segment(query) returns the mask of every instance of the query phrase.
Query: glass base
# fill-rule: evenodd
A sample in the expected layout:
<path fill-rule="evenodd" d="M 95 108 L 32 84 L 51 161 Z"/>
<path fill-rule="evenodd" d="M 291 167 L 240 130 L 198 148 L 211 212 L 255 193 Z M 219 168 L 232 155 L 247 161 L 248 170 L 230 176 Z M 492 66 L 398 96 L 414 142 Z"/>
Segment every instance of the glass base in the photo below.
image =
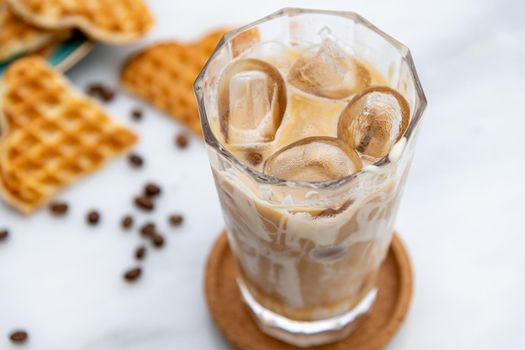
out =
<path fill-rule="evenodd" d="M 261 330 L 265 333 L 284 342 L 300 347 L 306 347 L 326 344 L 338 341 L 343 339 L 350 335 L 355 329 L 358 323 L 358 318 L 370 310 L 377 296 L 377 288 L 372 289 L 362 300 L 358 305 L 351 310 L 338 316 L 322 320 L 314 321 L 298 321 L 287 318 L 267 309 L 256 301 L 242 280 L 238 277 L 237 281 L 244 301 L 249 308 L 256 322 Z"/>

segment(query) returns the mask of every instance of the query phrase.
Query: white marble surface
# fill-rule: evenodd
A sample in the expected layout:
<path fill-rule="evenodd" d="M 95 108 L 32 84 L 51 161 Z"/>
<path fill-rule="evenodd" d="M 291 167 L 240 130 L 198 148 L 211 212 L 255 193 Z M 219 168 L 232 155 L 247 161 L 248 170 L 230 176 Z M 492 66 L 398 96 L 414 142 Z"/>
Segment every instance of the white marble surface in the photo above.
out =
<path fill-rule="evenodd" d="M 128 48 L 97 47 L 93 53 L 67 75 L 82 89 L 88 82 L 99 81 L 115 84 L 119 66 L 125 55 L 149 41 L 173 37 L 191 39 L 217 25 L 246 23 L 284 6 L 322 7 L 357 11 L 411 48 L 429 101 L 415 159 L 398 219 L 398 227 L 412 255 L 416 276 L 414 301 L 406 323 L 387 349 L 391 350 L 492 349 L 525 349 L 525 222 L 524 218 L 525 188 L 525 117 L 523 109 L 525 94 L 525 3 L 518 1 L 475 0 L 321 1 L 250 1 L 220 0 L 164 1 L 150 1 L 160 23 L 146 40 Z M 186 152 L 175 149 L 172 139 L 181 127 L 147 106 L 145 120 L 138 124 L 129 122 L 128 111 L 138 103 L 122 93 L 108 108 L 115 117 L 139 131 L 142 140 L 136 149 L 147 158 L 147 166 L 141 171 L 131 170 L 123 158 L 59 196 L 72 204 L 72 212 L 64 219 L 52 218 L 46 210 L 26 219 L 0 204 L 0 225 L 11 228 L 10 241 L 0 244 L 0 349 L 14 349 L 5 336 L 16 326 L 30 330 L 31 340 L 23 349 L 53 350 L 90 349 L 104 350 L 183 349 L 228 349 L 208 318 L 202 290 L 203 270 L 207 253 L 223 224 L 203 145 L 195 138 Z M 165 190 L 155 214 L 140 216 L 161 222 L 169 240 L 164 250 L 149 255 L 144 263 L 145 273 L 141 281 L 131 286 L 121 282 L 121 272 L 133 264 L 132 251 L 141 239 L 135 234 L 122 233 L 118 223 L 123 214 L 133 210 L 129 199 L 148 178 L 160 182 Z M 173 210 L 185 213 L 187 221 L 182 229 L 168 229 L 164 216 Z M 99 208 L 104 215 L 102 224 L 94 229 L 84 225 L 84 214 L 90 208 Z"/>

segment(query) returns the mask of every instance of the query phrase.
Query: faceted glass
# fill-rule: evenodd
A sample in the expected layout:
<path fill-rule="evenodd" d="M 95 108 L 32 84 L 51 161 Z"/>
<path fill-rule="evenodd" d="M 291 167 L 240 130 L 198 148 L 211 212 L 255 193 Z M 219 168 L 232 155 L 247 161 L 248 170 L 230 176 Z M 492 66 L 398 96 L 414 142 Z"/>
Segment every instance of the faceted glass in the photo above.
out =
<path fill-rule="evenodd" d="M 287 8 L 225 35 L 195 82 L 195 91 L 198 101 L 203 131 L 228 233 L 229 243 L 239 263 L 238 282 L 241 294 L 262 331 L 285 342 L 300 346 L 311 346 L 337 341 L 347 336 L 356 326 L 361 316 L 370 310 L 377 294 L 377 276 L 391 241 L 397 210 L 414 151 L 414 146 L 426 100 L 408 49 L 355 13 Z M 233 127 L 247 127 L 263 131 L 255 135 L 257 142 L 272 142 L 286 112 L 310 108 L 296 92 L 302 89 L 323 99 L 337 99 L 357 93 L 369 82 L 357 74 L 353 79 L 342 78 L 329 69 L 314 71 L 312 78 L 324 84 L 322 89 L 310 90 L 290 66 L 289 55 L 283 54 L 283 47 L 298 49 L 322 44 L 327 35 L 348 49 L 352 55 L 382 76 L 387 85 L 400 93 L 408 105 L 409 121 L 386 155 L 379 146 L 372 154 L 376 157 L 358 165 L 352 152 L 343 150 L 338 156 L 348 162 L 348 167 L 334 168 L 339 177 L 326 179 L 320 174 L 311 172 L 317 181 L 306 181 L 292 177 L 284 178 L 285 171 L 269 172 L 279 168 L 277 162 L 306 152 L 313 165 L 317 147 L 336 147 L 340 142 L 333 130 L 326 130 L 327 137 L 314 139 L 312 144 L 299 143 L 296 153 L 274 155 L 266 160 L 252 153 L 232 152 L 233 146 L 224 144 L 252 137 L 250 132 L 227 133 Z M 221 77 L 240 70 L 242 65 L 250 68 L 252 73 L 237 75 L 227 84 L 228 96 L 254 96 L 253 103 L 240 106 L 226 123 L 221 118 L 224 95 Z M 340 60 L 335 48 L 326 47 L 327 59 L 322 51 L 314 58 L 323 62 L 331 60 L 359 73 L 364 68 L 359 64 Z M 268 123 L 259 128 L 265 114 L 270 116 Z M 240 57 L 256 58 L 238 63 Z M 271 114 L 266 111 L 279 103 Z M 266 89 L 271 84 L 276 90 Z M 284 70 L 287 76 L 279 77 Z"/>

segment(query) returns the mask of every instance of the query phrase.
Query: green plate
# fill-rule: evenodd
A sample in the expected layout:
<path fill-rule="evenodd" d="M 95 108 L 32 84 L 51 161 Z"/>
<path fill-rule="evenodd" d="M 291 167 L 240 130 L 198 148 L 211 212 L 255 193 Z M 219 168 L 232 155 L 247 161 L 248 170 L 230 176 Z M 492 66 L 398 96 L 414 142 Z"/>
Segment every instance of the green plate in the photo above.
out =
<path fill-rule="evenodd" d="M 93 47 L 93 43 L 82 34 L 76 31 L 73 36 L 67 40 L 56 44 L 47 49 L 44 55 L 50 64 L 56 67 L 61 71 L 65 71 L 71 67 L 85 56 Z M 0 77 L 8 65 L 16 59 L 15 58 L 0 64 Z"/>

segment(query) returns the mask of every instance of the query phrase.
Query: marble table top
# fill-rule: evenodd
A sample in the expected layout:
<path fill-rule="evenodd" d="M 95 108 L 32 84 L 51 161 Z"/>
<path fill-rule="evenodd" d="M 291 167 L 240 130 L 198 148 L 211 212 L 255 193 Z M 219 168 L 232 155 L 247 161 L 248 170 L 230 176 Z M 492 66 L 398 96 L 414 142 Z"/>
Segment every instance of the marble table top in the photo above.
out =
<path fill-rule="evenodd" d="M 196 0 L 185 1 L 150 1 L 159 23 L 148 38 L 132 46 L 115 48 L 101 45 L 67 74 L 79 89 L 96 80 L 115 86 L 120 65 L 125 56 L 148 42 L 175 37 L 190 40 L 216 26 L 247 23 L 285 6 L 317 7 L 356 11 L 410 47 L 429 101 L 415 159 L 397 221 L 398 228 L 411 254 L 415 271 L 415 295 L 408 319 L 387 350 L 495 349 L 525 349 L 525 222 L 523 218 L 525 206 L 525 117 L 523 109 L 525 98 L 525 3 L 511 0 L 418 1 L 414 0 L 378 1 L 305 0 L 275 1 Z M 67 218 L 53 218 L 46 210 L 24 218 L 0 203 L 0 225 L 11 228 L 10 241 L 0 244 L 0 349 L 61 350 L 229 349 L 209 319 L 203 295 L 203 272 L 207 254 L 223 223 L 203 144 L 194 137 L 185 152 L 175 148 L 173 138 L 182 128 L 166 116 L 122 93 L 107 107 L 110 113 L 142 135 L 136 151 L 146 157 L 146 166 L 140 171 L 131 169 L 122 157 L 59 196 L 73 206 Z M 155 220 L 167 237 L 167 247 L 146 257 L 143 279 L 131 286 L 122 282 L 121 273 L 134 264 L 132 253 L 140 241 L 139 235 L 123 233 L 118 224 L 124 214 L 134 211 L 130 199 L 148 179 L 160 183 L 164 190 L 156 213 L 140 216 L 140 221 Z M 31 339 L 24 347 L 15 347 L 7 341 L 7 334 L 16 326 L 29 330 Z M 101 224 L 94 229 L 83 222 L 86 211 L 97 207 L 103 215 Z M 186 220 L 182 228 L 169 228 L 165 217 L 172 212 L 184 213 Z M 138 105 L 146 111 L 144 121 L 133 124 L 128 112 Z"/>

